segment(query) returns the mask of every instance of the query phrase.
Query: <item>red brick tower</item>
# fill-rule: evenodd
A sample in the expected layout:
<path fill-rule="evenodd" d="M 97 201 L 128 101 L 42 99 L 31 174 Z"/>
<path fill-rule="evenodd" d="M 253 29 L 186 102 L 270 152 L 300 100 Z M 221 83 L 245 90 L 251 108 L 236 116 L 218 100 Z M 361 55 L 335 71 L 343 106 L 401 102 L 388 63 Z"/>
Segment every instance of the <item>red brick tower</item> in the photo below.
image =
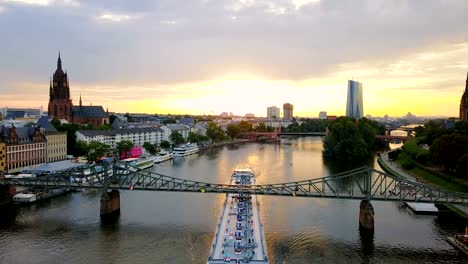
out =
<path fill-rule="evenodd" d="M 70 94 L 69 83 L 67 73 L 62 70 L 61 58 L 59 53 L 57 64 L 57 68 L 50 83 L 49 96 L 48 114 L 51 119 L 57 118 L 60 119 L 65 119 L 70 122 L 72 122 L 71 115 L 72 117 L 72 102 L 70 98 Z"/>
<path fill-rule="evenodd" d="M 460 104 L 460 120 L 468 120 L 468 75 L 467 73 L 467 77 L 465 90 L 462 96 Z"/>

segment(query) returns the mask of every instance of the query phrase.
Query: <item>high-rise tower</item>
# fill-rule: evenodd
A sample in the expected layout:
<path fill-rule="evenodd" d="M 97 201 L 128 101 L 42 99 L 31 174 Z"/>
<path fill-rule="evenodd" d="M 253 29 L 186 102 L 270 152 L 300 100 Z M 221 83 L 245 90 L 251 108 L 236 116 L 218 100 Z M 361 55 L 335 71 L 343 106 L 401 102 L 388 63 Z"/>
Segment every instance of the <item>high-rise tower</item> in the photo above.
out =
<path fill-rule="evenodd" d="M 289 103 L 285 103 L 284 105 L 283 103 L 283 119 L 288 121 L 293 120 L 293 105 Z"/>
<path fill-rule="evenodd" d="M 460 104 L 460 116 L 459 114 L 460 120 L 468 120 L 468 72 L 467 74 L 467 78 L 466 83 L 465 90 L 462 96 Z"/>
<path fill-rule="evenodd" d="M 48 111 L 50 118 L 66 119 L 67 121 L 72 122 L 72 102 L 70 98 L 70 93 L 69 82 L 68 78 L 67 73 L 63 71 L 62 66 L 61 58 L 59 53 L 57 64 L 57 68 L 50 82 L 49 93 L 49 100 Z"/>
<path fill-rule="evenodd" d="M 362 118 L 364 114 L 363 107 L 362 84 L 356 81 L 348 80 L 348 93 L 347 97 L 346 116 L 351 117 L 358 119 Z"/>

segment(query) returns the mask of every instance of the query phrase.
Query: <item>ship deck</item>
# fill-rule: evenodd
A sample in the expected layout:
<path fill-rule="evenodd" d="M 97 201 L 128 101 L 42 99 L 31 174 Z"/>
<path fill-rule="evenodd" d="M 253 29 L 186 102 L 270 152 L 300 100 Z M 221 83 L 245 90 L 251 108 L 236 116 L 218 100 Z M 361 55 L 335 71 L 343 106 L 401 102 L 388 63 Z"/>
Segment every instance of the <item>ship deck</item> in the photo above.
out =
<path fill-rule="evenodd" d="M 259 205 L 256 195 L 250 196 L 245 196 L 237 194 L 227 194 L 223 207 L 223 211 L 220 218 L 210 252 L 208 264 L 214 264 L 230 262 L 237 263 L 268 263 L 268 258 L 267 254 L 265 237 L 263 227 L 260 220 Z M 243 237 L 237 240 L 240 231 Z M 242 216 L 242 220 L 239 221 L 239 215 Z M 243 229 L 239 229 L 239 223 L 240 223 Z M 240 208 L 243 208 L 243 212 L 239 212 Z M 237 245 L 237 252 L 237 253 L 235 245 Z"/>

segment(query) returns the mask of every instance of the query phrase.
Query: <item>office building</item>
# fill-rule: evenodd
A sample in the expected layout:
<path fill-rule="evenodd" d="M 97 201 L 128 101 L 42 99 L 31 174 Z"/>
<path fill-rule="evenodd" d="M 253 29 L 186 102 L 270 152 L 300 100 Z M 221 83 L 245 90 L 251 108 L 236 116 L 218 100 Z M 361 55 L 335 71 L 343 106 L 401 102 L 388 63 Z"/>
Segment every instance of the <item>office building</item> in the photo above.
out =
<path fill-rule="evenodd" d="M 348 83 L 348 93 L 347 97 L 346 116 L 351 117 L 358 119 L 362 118 L 364 116 L 363 105 L 363 94 L 362 96 L 363 91 L 362 84 L 356 81 L 349 80 Z"/>
<path fill-rule="evenodd" d="M 270 106 L 272 107 L 267 107 L 267 118 L 270 119 L 280 118 L 280 108 L 275 106 Z"/>
<path fill-rule="evenodd" d="M 286 120 L 293 120 L 293 105 L 289 103 L 285 103 L 284 105 L 283 103 L 283 119 Z"/>
<path fill-rule="evenodd" d="M 323 120 L 327 119 L 327 112 L 326 111 L 322 111 L 320 112 L 319 113 L 319 119 Z"/>

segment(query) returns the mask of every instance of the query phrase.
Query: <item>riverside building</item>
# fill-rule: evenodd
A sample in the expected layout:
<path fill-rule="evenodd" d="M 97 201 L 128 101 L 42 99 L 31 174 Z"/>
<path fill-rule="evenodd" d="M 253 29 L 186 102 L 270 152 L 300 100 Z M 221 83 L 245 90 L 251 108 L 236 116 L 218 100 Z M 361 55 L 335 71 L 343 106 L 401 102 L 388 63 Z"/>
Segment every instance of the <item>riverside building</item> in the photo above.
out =
<path fill-rule="evenodd" d="M 17 172 L 26 167 L 41 164 L 46 162 L 47 152 L 47 144 L 45 135 L 41 132 L 39 127 L 23 127 L 17 128 L 14 126 L 8 128 L 4 126 L 0 126 L 0 142 L 4 142 L 6 145 L 6 170 L 9 172 Z"/>
<path fill-rule="evenodd" d="M 77 141 L 84 141 L 88 143 L 92 141 L 97 141 L 106 144 L 112 148 L 116 148 L 117 143 L 123 140 L 127 140 L 131 141 L 134 145 L 138 146 L 142 146 L 146 142 L 153 144 L 160 144 L 162 140 L 164 131 L 159 128 L 133 128 L 131 129 L 123 129 L 101 130 L 80 130 L 75 133 L 77 137 Z"/>
<path fill-rule="evenodd" d="M 274 118 L 279 119 L 280 117 L 280 108 L 275 106 L 270 106 L 272 107 L 267 107 L 267 119 L 276 119 Z"/>

